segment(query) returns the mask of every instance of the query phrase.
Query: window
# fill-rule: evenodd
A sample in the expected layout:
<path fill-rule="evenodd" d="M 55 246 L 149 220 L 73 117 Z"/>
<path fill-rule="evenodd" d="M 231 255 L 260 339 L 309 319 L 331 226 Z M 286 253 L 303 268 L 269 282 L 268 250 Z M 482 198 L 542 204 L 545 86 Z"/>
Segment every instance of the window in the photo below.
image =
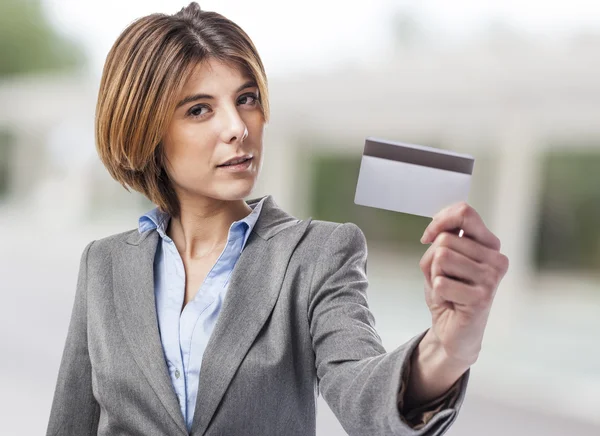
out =
<path fill-rule="evenodd" d="M 598 272 L 600 268 L 600 149 L 588 149 L 584 151 L 553 151 L 546 154 L 543 163 L 543 175 L 539 219 L 535 244 L 535 264 L 539 270 L 566 270 L 582 272 Z"/>

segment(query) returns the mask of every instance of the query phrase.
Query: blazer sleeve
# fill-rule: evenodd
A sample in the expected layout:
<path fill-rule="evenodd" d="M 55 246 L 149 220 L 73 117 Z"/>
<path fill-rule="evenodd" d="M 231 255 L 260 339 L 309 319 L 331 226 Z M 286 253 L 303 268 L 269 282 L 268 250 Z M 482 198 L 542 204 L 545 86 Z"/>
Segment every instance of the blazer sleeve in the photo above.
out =
<path fill-rule="evenodd" d="M 87 338 L 87 260 L 90 249 L 94 241 L 91 241 L 84 250 L 81 259 L 74 302 L 65 345 L 60 366 L 46 434 L 48 436 L 78 436 L 97 435 L 97 430 L 100 410 L 92 391 L 92 377 Z"/>
<path fill-rule="evenodd" d="M 386 352 L 376 331 L 374 318 L 368 306 L 367 297 L 368 280 L 366 275 L 367 245 L 363 232 L 353 223 L 338 224 L 325 243 L 317 261 L 312 280 L 308 308 L 309 325 L 315 358 L 319 390 L 347 433 L 352 435 L 439 436 L 446 432 L 457 416 L 465 395 L 469 371 L 456 383 L 458 394 L 431 417 L 427 417 L 426 424 L 414 427 L 401 413 L 402 384 L 410 362 L 410 356 L 426 332 L 421 333 L 391 352 Z"/>

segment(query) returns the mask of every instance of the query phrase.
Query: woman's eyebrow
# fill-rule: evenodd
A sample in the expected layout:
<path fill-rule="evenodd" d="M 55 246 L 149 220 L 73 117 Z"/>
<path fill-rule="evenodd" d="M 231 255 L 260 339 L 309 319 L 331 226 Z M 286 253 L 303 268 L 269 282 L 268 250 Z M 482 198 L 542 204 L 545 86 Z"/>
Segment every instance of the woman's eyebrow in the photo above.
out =
<path fill-rule="evenodd" d="M 206 94 L 194 94 L 188 96 L 183 99 L 177 104 L 176 109 L 186 104 L 197 100 L 206 99 L 214 99 L 214 97 L 210 95 Z M 253 80 L 249 80 L 236 89 L 235 94 L 247 88 L 253 87 L 257 87 L 257 83 Z"/>

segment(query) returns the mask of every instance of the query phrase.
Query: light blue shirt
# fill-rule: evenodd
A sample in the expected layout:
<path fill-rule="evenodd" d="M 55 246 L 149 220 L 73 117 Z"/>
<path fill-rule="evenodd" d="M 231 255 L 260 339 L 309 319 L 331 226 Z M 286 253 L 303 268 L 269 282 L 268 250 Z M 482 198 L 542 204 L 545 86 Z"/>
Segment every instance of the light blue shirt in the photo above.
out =
<path fill-rule="evenodd" d="M 139 233 L 154 229 L 161 235 L 154 261 L 154 280 L 157 316 L 162 345 L 167 366 L 174 389 L 179 401 L 181 411 L 190 432 L 196 403 L 202 358 L 222 307 L 231 274 L 238 259 L 259 216 L 265 197 L 257 205 L 252 205 L 253 211 L 243 219 L 231 224 L 226 245 L 193 299 L 182 309 L 185 291 L 185 269 L 180 255 L 173 241 L 166 233 L 170 216 L 156 208 L 139 218 Z"/>

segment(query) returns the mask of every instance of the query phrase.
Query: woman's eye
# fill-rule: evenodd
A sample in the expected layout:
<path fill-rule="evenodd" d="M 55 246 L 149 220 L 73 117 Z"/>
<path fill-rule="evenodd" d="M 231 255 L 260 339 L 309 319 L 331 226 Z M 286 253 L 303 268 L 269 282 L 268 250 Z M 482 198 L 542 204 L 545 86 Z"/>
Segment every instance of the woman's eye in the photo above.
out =
<path fill-rule="evenodd" d="M 204 115 L 207 113 L 209 108 L 205 106 L 196 106 L 192 108 L 191 108 L 189 112 L 189 114 L 193 117 L 199 117 Z"/>
<path fill-rule="evenodd" d="M 254 106 L 257 103 L 258 99 L 257 95 L 253 93 L 249 93 L 244 95 L 239 98 L 238 103 L 244 105 Z"/>

